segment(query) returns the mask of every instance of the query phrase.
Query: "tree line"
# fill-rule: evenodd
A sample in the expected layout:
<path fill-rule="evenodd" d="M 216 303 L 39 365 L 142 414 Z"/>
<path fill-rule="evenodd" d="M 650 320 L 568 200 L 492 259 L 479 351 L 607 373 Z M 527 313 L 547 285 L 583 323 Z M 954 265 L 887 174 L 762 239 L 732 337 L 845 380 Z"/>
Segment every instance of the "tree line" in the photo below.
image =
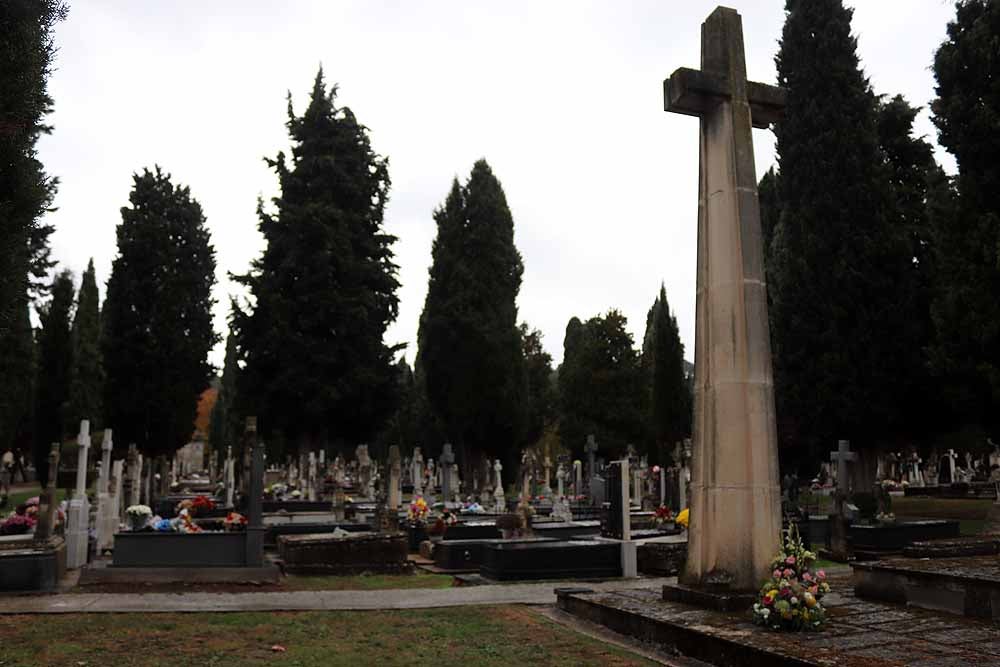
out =
<path fill-rule="evenodd" d="M 517 305 L 525 265 L 514 241 L 514 221 L 501 182 L 485 159 L 476 162 L 465 180 L 455 179 L 432 216 L 437 229 L 412 368 L 384 333 L 398 315 L 398 269 L 383 217 L 390 190 L 389 160 L 375 152 L 368 131 L 319 71 L 302 114 L 287 100 L 291 152 L 267 160 L 277 177 L 279 195 L 258 203 L 258 227 L 267 245 L 246 273 L 234 276 L 247 296 L 233 298 L 218 400 L 212 415 L 210 438 L 217 451 L 238 443 L 240 417 L 254 413 L 273 457 L 324 447 L 332 453 L 368 441 L 377 455 L 391 444 L 421 445 L 429 456 L 451 441 L 465 467 L 493 457 L 513 466 L 522 448 L 545 441 L 579 454 L 591 433 L 609 456 L 631 444 L 663 461 L 668 448 L 691 433 L 691 378 L 664 285 L 654 298 L 639 345 L 618 310 L 567 322 L 561 366 L 555 368 L 538 332 L 519 317 Z M 785 116 L 776 126 L 778 164 L 759 182 L 782 462 L 809 467 L 837 438 L 849 438 L 866 452 L 913 443 L 929 445 L 955 434 L 995 435 L 1000 404 L 1000 206 L 996 204 L 1000 95 L 987 72 L 999 61 L 1000 1 L 963 0 L 935 57 L 936 97 L 930 107 L 941 145 L 955 156 L 959 174 L 949 177 L 935 161 L 931 143 L 912 132 L 917 109 L 901 96 L 876 95 L 859 64 L 849 11 L 840 0 L 788 1 L 777 63 L 779 83 L 789 92 Z M 52 268 L 43 216 L 58 186 L 34 156 L 50 103 L 45 86 L 53 52 L 51 28 L 67 11 L 61 3 L 17 1 L 2 4 L 0 19 L 6 49 L 21 58 L 0 74 L 3 107 L 0 238 L 0 369 L 9 380 L 0 389 L 0 446 L 31 443 L 42 453 L 49 443 L 72 435 L 79 417 L 114 428 L 120 448 L 134 442 L 149 456 L 172 453 L 190 438 L 198 397 L 215 374 L 206 357 L 219 338 L 210 323 L 216 259 L 204 216 L 194 195 L 158 167 L 137 173 L 117 231 L 118 249 L 102 307 L 91 263 L 77 293 L 72 275 Z M 35 306 L 42 327 L 32 330 L 30 307 Z"/>

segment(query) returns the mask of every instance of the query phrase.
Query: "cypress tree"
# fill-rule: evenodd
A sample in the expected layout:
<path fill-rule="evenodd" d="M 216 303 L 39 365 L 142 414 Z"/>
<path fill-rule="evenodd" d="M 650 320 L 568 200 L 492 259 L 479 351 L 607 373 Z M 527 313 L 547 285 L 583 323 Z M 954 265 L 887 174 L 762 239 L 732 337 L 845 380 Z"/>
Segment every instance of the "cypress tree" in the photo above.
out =
<path fill-rule="evenodd" d="M 37 287 L 52 265 L 48 260 L 47 238 L 53 228 L 38 221 L 49 205 L 55 192 L 56 181 L 46 175 L 37 157 L 36 145 L 39 137 L 50 130 L 41 120 L 51 109 L 52 102 L 47 90 L 47 82 L 56 50 L 53 39 L 53 26 L 67 15 L 66 5 L 58 0 L 8 0 L 0 4 L 0 105 L 0 244 L 0 336 L 20 324 L 22 295 L 30 285 Z"/>
<path fill-rule="evenodd" d="M 242 456 L 242 435 L 239 416 L 235 407 L 237 403 L 236 397 L 237 379 L 239 373 L 237 348 L 235 336 L 231 331 L 226 339 L 224 364 L 216 402 L 213 407 L 210 420 L 210 443 L 216 457 L 221 461 L 229 447 L 233 448 L 234 456 Z"/>
<path fill-rule="evenodd" d="M 62 441 L 72 427 L 69 418 L 70 380 L 73 362 L 73 346 L 71 330 L 71 317 L 74 293 L 72 273 L 65 269 L 54 276 L 51 288 L 51 299 L 39 312 L 41 327 L 39 335 L 39 361 L 35 416 L 36 420 L 34 458 L 39 480 L 43 486 L 47 481 L 47 459 L 50 443 Z"/>
<path fill-rule="evenodd" d="M 649 453 L 665 453 L 675 443 L 690 436 L 693 406 L 691 392 L 684 371 L 684 347 L 680 340 L 676 317 L 671 313 L 665 290 L 665 286 L 661 284 L 661 289 L 647 315 L 646 331 L 643 342 L 642 363 L 645 376 L 648 434 L 647 449 Z"/>
<path fill-rule="evenodd" d="M 606 315 L 594 317 L 582 324 L 576 317 L 569 321 L 564 346 L 564 360 L 559 372 L 559 385 L 561 412 L 560 435 L 563 444 L 581 455 L 587 435 L 594 434 L 602 450 L 615 454 L 623 452 L 628 444 L 639 446 L 643 440 L 645 419 L 642 408 L 645 384 L 640 358 L 631 335 L 626 329 L 627 320 L 618 310 L 611 310 Z"/>
<path fill-rule="evenodd" d="M 0 385 L 0 452 L 10 447 L 26 453 L 32 450 L 34 404 L 35 366 L 36 360 L 34 336 L 30 321 L 29 302 L 27 294 L 23 293 L 18 300 L 17 317 L 13 325 L 0 333 L 0 378 L 4 378 Z"/>
<path fill-rule="evenodd" d="M 89 419 L 93 429 L 101 428 L 102 410 L 101 403 L 104 377 L 100 346 L 100 330 L 99 297 L 93 260 L 91 259 L 83 276 L 77 299 L 77 303 L 72 327 L 73 361 L 70 388 L 70 424 L 78 423 L 82 419 Z"/>
<path fill-rule="evenodd" d="M 387 160 L 374 153 L 367 130 L 347 107 L 336 107 L 336 86 L 327 90 L 321 69 L 316 77 L 308 107 L 302 116 L 295 116 L 289 96 L 287 129 L 293 146 L 290 164 L 282 153 L 268 162 L 278 175 L 281 195 L 272 200 L 276 210 L 273 214 L 258 205 L 259 227 L 268 244 L 263 254 L 238 281 L 247 286 L 254 300 L 253 309 L 235 308 L 232 320 L 241 360 L 246 364 L 237 385 L 242 413 L 261 415 L 261 432 L 279 434 L 302 449 L 317 449 L 331 438 L 342 447 L 373 438 L 397 406 L 398 388 L 394 357 L 402 346 L 387 346 L 384 341 L 385 331 L 398 315 L 398 280 L 391 247 L 396 238 L 384 232 L 383 215 L 390 185 Z"/>
<path fill-rule="evenodd" d="M 215 256 L 200 204 L 191 195 L 189 188 L 172 184 L 170 175 L 158 168 L 134 175 L 129 207 L 121 208 L 122 221 L 117 228 L 118 254 L 113 261 L 103 316 L 104 332 L 101 345 L 106 375 L 104 397 L 105 425 L 115 430 L 115 443 L 123 448 L 135 442 L 145 456 L 170 455 L 189 441 L 193 431 L 200 394 L 206 389 L 213 372 L 206 356 L 218 339 L 212 327 L 212 290 L 215 280 Z"/>
<path fill-rule="evenodd" d="M 935 232 L 939 290 L 934 298 L 933 314 L 940 333 L 932 359 L 938 374 L 949 378 L 955 410 L 969 422 L 982 424 L 994 437 L 1000 430 L 1000 285 L 1000 203 L 996 197 L 1000 187 L 1000 89 L 996 69 L 1000 58 L 1000 3 L 995 0 L 963 0 L 956 4 L 956 17 L 947 27 L 947 37 L 935 54 L 936 97 L 931 106 L 940 144 L 954 155 L 958 166 L 957 187 L 957 210 L 952 218 L 937 216 Z M 941 196 L 937 203 L 947 207 L 948 196 L 939 181 L 937 191 Z"/>
<path fill-rule="evenodd" d="M 780 217 L 773 232 L 768 270 L 779 432 L 791 460 L 818 456 L 840 437 L 849 439 L 863 450 L 883 441 L 898 424 L 897 383 L 906 358 L 899 350 L 897 334 L 905 325 L 905 297 L 910 249 L 892 221 L 889 182 L 879 145 L 875 98 L 858 64 L 855 39 L 850 32 L 851 11 L 838 0 L 787 0 L 786 18 L 776 62 L 779 82 L 787 91 L 786 115 L 776 129 L 779 164 Z"/>
<path fill-rule="evenodd" d="M 944 177 L 944 173 L 934 160 L 932 147 L 924 138 L 913 136 L 913 124 L 919 109 L 911 106 L 901 95 L 879 102 L 877 121 L 879 141 L 888 174 L 891 199 L 890 218 L 897 232 L 902 235 L 910 259 L 899 290 L 899 302 L 906 312 L 906 324 L 896 335 L 896 344 L 904 359 L 898 375 L 899 432 L 909 439 L 925 439 L 944 424 L 940 406 L 940 384 L 928 371 L 925 352 L 934 342 L 934 329 L 930 309 L 932 289 L 935 281 L 933 243 L 929 211 L 932 184 Z"/>
<path fill-rule="evenodd" d="M 543 349 L 541 331 L 530 328 L 526 323 L 522 323 L 519 328 L 521 339 L 527 385 L 526 394 L 526 430 L 523 443 L 527 445 L 533 445 L 541 438 L 545 429 L 555 418 L 555 397 L 552 382 L 552 356 Z"/>
<path fill-rule="evenodd" d="M 523 271 L 522 260 L 513 240 L 513 221 L 502 186 L 485 160 L 478 160 L 463 188 L 455 180 L 443 206 L 433 214 L 439 230 L 433 246 L 428 291 L 418 333 L 418 362 L 430 405 L 456 448 L 462 465 L 467 469 L 484 455 L 503 458 L 512 465 L 524 433 L 526 380 L 516 304 Z"/>

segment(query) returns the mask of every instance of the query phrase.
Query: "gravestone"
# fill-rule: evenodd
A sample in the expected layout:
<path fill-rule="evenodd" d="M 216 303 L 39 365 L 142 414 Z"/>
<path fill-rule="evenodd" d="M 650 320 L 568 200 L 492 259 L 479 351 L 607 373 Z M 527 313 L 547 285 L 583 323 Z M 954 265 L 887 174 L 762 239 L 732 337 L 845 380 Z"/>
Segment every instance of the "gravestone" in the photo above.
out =
<path fill-rule="evenodd" d="M 621 541 L 622 577 L 633 577 L 637 575 L 636 546 L 631 537 L 631 527 L 629 487 L 629 463 L 628 458 L 612 462 L 605 471 L 607 503 L 603 514 L 602 537 Z"/>
<path fill-rule="evenodd" d="M 452 479 L 452 467 L 455 462 L 455 457 L 450 443 L 445 443 L 439 460 L 442 479 L 441 487 L 442 491 L 443 502 L 447 503 L 451 502 L 453 480 Z"/>
<path fill-rule="evenodd" d="M 552 489 L 550 484 L 552 463 L 550 457 L 546 455 L 543 461 L 544 476 L 540 493 L 547 498 L 552 497 Z"/>
<path fill-rule="evenodd" d="M 402 496 L 402 481 L 401 477 L 402 469 L 399 446 L 394 445 L 389 447 L 389 476 L 388 507 L 392 512 L 396 512 L 400 507 Z"/>
<path fill-rule="evenodd" d="M 950 484 L 956 481 L 956 471 L 955 460 L 958 455 L 953 449 L 950 449 L 940 458 L 938 483 L 942 485 Z"/>
<path fill-rule="evenodd" d="M 112 548 L 114 536 L 118 523 L 115 505 L 114 488 L 112 484 L 111 457 L 113 445 L 113 438 L 112 429 L 105 429 L 102 441 L 102 459 L 97 488 L 97 494 L 98 504 L 96 522 L 96 547 L 98 554 Z"/>
<path fill-rule="evenodd" d="M 37 521 L 34 533 L 34 540 L 37 546 L 41 547 L 51 542 L 53 537 L 57 503 L 56 498 L 56 481 L 60 456 L 60 446 L 57 442 L 51 444 L 48 459 L 48 464 L 49 475 L 47 484 L 40 495 Z"/>
<path fill-rule="evenodd" d="M 129 445 L 126 456 L 126 468 L 125 479 L 123 484 L 124 504 L 128 506 L 139 504 L 140 471 L 137 446 L 133 443 Z"/>
<path fill-rule="evenodd" d="M 588 435 L 585 448 L 588 458 L 588 482 L 589 486 L 588 493 L 590 500 L 592 506 L 601 507 L 604 501 L 605 480 L 600 477 L 596 460 L 596 456 L 598 449 L 598 445 L 593 435 Z"/>
<path fill-rule="evenodd" d="M 664 84 L 665 110 L 700 118 L 700 159 L 696 314 L 694 435 L 688 558 L 682 579 L 686 585 L 723 584 L 736 591 L 754 591 L 766 576 L 770 560 L 780 545 L 781 517 L 772 369 L 758 197 L 751 127 L 765 128 L 780 118 L 785 96 L 782 89 L 747 81 L 741 19 L 737 11 L 719 6 L 702 25 L 701 70 L 677 69 Z"/>
<path fill-rule="evenodd" d="M 579 496 L 584 495 L 583 474 L 583 469 L 582 462 L 578 460 L 573 461 L 574 479 L 574 495 Z"/>
<path fill-rule="evenodd" d="M 89 420 L 81 420 L 79 434 L 77 438 L 78 449 L 77 466 L 77 478 L 73 496 L 68 505 L 66 534 L 67 554 L 67 567 L 73 569 L 79 568 L 86 564 L 88 547 L 90 505 L 87 496 L 86 479 L 87 475 L 88 455 L 91 442 Z"/>
<path fill-rule="evenodd" d="M 507 511 L 507 504 L 501 475 L 503 467 L 499 459 L 495 460 L 494 469 L 496 476 L 493 494 L 494 506 L 494 514 L 505 514 Z"/>
<path fill-rule="evenodd" d="M 907 480 L 909 485 L 914 486 L 923 486 L 923 480 L 920 469 L 920 464 L 923 462 L 915 450 L 911 455 L 908 462 L 907 473 Z"/>
<path fill-rule="evenodd" d="M 413 488 L 412 495 L 414 498 L 423 494 L 423 475 L 424 477 L 423 465 L 424 461 L 420 447 L 415 447 L 412 461 L 412 470 L 411 474 L 413 482 Z"/>
<path fill-rule="evenodd" d="M 830 535 L 831 553 L 833 559 L 842 562 L 846 562 L 849 556 L 847 537 L 848 516 L 846 510 L 846 503 L 850 492 L 849 485 L 848 463 L 857 460 L 857 454 L 850 451 L 850 446 L 848 440 L 839 440 L 837 451 L 830 453 L 831 462 L 837 463 L 837 488 L 834 495 L 835 503 L 834 515 L 830 517 L 831 527 Z"/>

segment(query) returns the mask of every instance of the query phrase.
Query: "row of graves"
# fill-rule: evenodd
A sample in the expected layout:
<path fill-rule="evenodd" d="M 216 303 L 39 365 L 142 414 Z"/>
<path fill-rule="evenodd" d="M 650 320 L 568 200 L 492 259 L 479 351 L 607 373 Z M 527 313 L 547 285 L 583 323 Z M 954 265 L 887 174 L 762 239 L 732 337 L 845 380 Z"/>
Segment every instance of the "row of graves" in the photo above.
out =
<path fill-rule="evenodd" d="M 959 452 L 952 448 L 940 453 L 935 449 L 924 457 L 913 447 L 907 453 L 901 452 L 879 453 L 876 458 L 876 478 L 891 491 L 907 496 L 926 496 L 953 499 L 995 499 L 996 494 L 994 482 L 1000 473 L 1000 446 L 988 438 L 984 446 Z M 837 467 L 833 464 L 822 463 L 818 474 L 811 482 L 811 491 L 832 494 L 838 485 Z"/>
<path fill-rule="evenodd" d="M 635 575 L 637 568 L 667 575 L 682 561 L 685 542 L 667 507 L 684 507 L 690 447 L 676 446 L 674 466 L 651 466 L 630 447 L 627 459 L 605 465 L 594 437 L 588 438 L 586 475 L 582 462 L 523 454 L 513 501 L 506 494 L 501 461 L 486 462 L 463 483 L 452 447 L 446 443 L 438 460 L 425 460 L 418 446 L 407 459 L 394 446 L 381 466 L 361 444 L 352 461 L 326 459 L 324 452 L 306 454 L 284 466 L 265 466 L 264 446 L 257 439 L 255 419 L 249 418 L 239 461 L 228 452 L 221 469 L 200 475 L 191 465 L 144 459 L 133 445 L 122 460 L 112 461 L 113 432 L 104 430 L 100 457 L 90 457 L 91 436 L 88 422 L 82 421 L 73 468 L 60 467 L 58 445 L 53 446 L 49 487 L 2 523 L 9 528 L 0 538 L 0 590 L 53 590 L 68 570 L 80 569 L 79 583 L 277 582 L 281 571 L 335 574 L 408 571 L 416 561 L 436 571 L 498 580 Z M 56 504 L 56 488 L 67 488 L 67 500 Z"/>

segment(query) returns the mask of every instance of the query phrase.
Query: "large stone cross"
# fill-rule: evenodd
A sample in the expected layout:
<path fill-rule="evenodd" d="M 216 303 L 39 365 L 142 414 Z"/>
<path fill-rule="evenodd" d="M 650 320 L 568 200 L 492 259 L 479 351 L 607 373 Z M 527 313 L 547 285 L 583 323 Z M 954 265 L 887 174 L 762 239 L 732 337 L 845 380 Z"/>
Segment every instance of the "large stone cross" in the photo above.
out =
<path fill-rule="evenodd" d="M 700 118 L 700 158 L 696 316 L 695 375 L 689 550 L 682 583 L 695 586 L 725 581 L 734 590 L 755 591 L 766 577 L 770 560 L 780 545 L 781 518 L 772 369 L 758 197 L 751 127 L 765 127 L 779 118 L 784 102 L 784 90 L 747 81 L 741 20 L 737 11 L 719 6 L 702 24 L 701 70 L 678 69 L 664 82 L 665 110 Z"/>

